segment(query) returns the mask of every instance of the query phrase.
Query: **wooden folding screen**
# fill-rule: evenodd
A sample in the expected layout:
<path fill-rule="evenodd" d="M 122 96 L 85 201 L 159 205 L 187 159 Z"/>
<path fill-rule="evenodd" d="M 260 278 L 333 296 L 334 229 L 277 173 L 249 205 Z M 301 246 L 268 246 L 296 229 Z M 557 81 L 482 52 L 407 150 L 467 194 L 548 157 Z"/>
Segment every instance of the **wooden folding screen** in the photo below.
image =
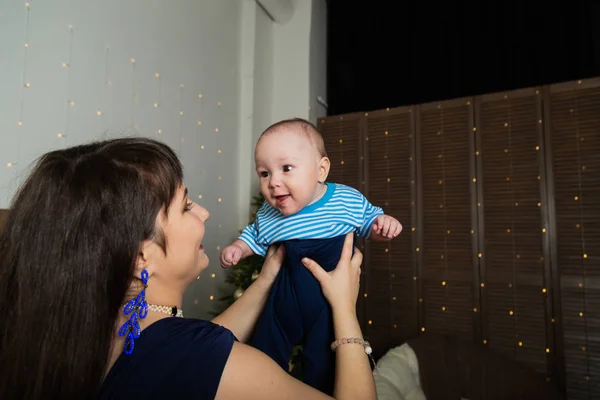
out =
<path fill-rule="evenodd" d="M 407 107 L 323 118 L 319 123 L 332 159 L 331 180 L 354 186 L 404 224 L 403 234 L 390 243 L 365 243 L 364 293 L 359 297 L 362 328 L 373 344 L 376 356 L 423 331 L 461 336 L 520 361 L 548 377 L 572 399 L 600 399 L 600 78 Z"/>

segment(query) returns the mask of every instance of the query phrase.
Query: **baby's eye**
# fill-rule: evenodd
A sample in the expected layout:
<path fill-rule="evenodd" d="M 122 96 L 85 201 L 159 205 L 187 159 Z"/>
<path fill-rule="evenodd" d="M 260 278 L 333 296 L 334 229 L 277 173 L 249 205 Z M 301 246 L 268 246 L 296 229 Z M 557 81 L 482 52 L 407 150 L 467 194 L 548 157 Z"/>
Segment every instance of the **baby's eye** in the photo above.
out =
<path fill-rule="evenodd" d="M 283 168 L 283 171 L 286 172 L 290 172 L 293 168 L 293 167 L 289 165 L 285 165 Z"/>
<path fill-rule="evenodd" d="M 267 171 L 260 171 L 259 174 L 259 176 L 265 178 L 269 176 L 267 175 L 269 175 Z"/>

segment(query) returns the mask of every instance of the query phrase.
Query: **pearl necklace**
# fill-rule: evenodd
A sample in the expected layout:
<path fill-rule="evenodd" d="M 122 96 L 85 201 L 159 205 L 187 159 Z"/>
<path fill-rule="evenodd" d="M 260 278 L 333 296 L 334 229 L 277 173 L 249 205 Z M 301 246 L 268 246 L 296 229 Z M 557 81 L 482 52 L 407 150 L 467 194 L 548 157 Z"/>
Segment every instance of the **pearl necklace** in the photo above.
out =
<path fill-rule="evenodd" d="M 170 315 L 174 317 L 178 317 L 183 318 L 183 311 L 174 306 L 164 306 L 160 305 L 148 304 L 148 310 L 162 313 Z"/>

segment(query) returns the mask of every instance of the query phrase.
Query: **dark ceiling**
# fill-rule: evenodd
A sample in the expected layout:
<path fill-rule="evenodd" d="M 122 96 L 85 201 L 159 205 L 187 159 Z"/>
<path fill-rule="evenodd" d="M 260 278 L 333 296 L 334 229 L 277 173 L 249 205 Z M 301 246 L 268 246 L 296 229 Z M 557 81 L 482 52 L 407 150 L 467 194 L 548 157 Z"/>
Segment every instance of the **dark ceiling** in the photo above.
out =
<path fill-rule="evenodd" d="M 543 3 L 526 0 L 482 0 L 471 2 L 447 0 L 436 5 L 433 1 L 380 1 L 328 0 L 328 91 L 329 115 L 385 108 L 552 83 L 600 75 L 600 1 L 594 0 L 568 2 L 560 0 L 553 5 L 548 1 Z"/>

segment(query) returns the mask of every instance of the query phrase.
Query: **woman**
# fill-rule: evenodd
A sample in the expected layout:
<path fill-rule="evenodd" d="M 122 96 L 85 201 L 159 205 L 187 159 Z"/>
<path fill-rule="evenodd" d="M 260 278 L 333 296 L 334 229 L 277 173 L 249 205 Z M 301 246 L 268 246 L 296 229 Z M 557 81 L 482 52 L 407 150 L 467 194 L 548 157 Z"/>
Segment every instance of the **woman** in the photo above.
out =
<path fill-rule="evenodd" d="M 14 198 L 8 218 L 0 236 L 0 341 L 0 398 L 176 398 L 186 396 L 203 399 L 324 399 L 329 397 L 292 378 L 268 357 L 243 343 L 248 339 L 281 265 L 284 249 L 269 249 L 261 275 L 230 308 L 211 322 L 180 318 L 183 293 L 209 263 L 202 244 L 209 212 L 189 199 L 184 183 L 180 162 L 170 148 L 156 141 L 140 138 L 125 138 L 94 143 L 51 152 L 42 157 Z M 333 273 L 326 273 L 310 259 L 304 263 L 320 283 L 333 311 L 336 338 L 362 338 L 355 311 L 362 255 L 356 249 L 352 258 L 352 238 L 348 235 L 339 265 Z M 337 372 L 335 396 L 340 399 L 375 399 L 375 390 L 365 345 L 349 343 L 336 348 Z"/>

